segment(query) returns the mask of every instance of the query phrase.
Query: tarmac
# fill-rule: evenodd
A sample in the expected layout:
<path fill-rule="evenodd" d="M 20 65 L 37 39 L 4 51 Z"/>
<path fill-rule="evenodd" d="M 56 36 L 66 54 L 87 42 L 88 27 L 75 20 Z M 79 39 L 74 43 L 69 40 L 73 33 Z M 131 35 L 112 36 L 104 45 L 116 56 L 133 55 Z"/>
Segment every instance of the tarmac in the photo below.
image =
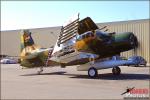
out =
<path fill-rule="evenodd" d="M 44 68 L 44 72 L 40 75 L 36 75 L 38 69 L 37 68 L 31 69 L 21 69 L 21 67 L 17 64 L 1 64 L 1 99 L 54 99 L 122 99 L 127 95 L 121 95 L 122 93 L 126 91 L 127 87 L 131 88 L 135 86 L 135 89 L 148 89 L 148 95 L 149 93 L 149 87 L 150 77 L 149 70 L 150 67 L 130 67 L 124 66 L 120 67 L 122 72 L 122 74 L 118 76 L 116 76 L 112 75 L 112 69 L 109 69 L 99 70 L 99 74 L 98 78 L 94 79 L 89 78 L 86 71 L 78 71 L 76 70 L 76 66 L 70 66 L 66 68 L 55 67 L 51 68 Z"/>

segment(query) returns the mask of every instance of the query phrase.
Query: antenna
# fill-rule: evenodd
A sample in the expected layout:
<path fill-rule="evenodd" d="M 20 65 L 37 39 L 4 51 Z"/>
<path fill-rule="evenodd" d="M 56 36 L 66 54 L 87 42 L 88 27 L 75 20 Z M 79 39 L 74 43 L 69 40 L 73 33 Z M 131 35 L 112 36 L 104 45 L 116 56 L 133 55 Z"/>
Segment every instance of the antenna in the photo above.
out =
<path fill-rule="evenodd" d="M 101 28 L 98 30 L 102 30 L 106 28 L 108 26 L 105 26 Z"/>
<path fill-rule="evenodd" d="M 106 30 L 103 31 L 106 32 L 110 29 L 106 29 Z"/>

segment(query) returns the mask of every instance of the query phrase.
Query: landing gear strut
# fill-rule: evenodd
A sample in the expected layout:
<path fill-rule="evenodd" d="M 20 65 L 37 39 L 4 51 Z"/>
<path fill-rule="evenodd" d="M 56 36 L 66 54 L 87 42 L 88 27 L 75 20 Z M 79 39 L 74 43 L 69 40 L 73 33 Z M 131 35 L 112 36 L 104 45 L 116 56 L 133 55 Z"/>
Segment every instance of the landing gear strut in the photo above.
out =
<path fill-rule="evenodd" d="M 43 67 L 40 67 L 40 69 L 37 73 L 40 75 L 43 71 Z"/>
<path fill-rule="evenodd" d="M 112 70 L 113 75 L 120 75 L 121 71 L 121 69 L 117 66 L 118 67 L 114 67 Z"/>
<path fill-rule="evenodd" d="M 96 68 L 92 67 L 90 68 L 89 68 L 88 72 L 88 76 L 92 78 L 94 78 L 98 76 L 98 73 Z"/>

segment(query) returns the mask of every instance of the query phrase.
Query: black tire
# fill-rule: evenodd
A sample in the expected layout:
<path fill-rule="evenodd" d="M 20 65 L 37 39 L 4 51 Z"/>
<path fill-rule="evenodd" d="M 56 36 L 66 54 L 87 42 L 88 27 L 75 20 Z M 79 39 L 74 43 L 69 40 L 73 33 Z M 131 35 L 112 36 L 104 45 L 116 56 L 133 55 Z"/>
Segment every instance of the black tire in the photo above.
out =
<path fill-rule="evenodd" d="M 118 67 L 114 67 L 112 70 L 113 75 L 120 75 L 121 71 L 121 69 L 117 66 Z"/>
<path fill-rule="evenodd" d="M 61 68 L 65 68 L 66 67 L 65 64 L 61 64 L 61 66 L 60 64 Z"/>
<path fill-rule="evenodd" d="M 90 78 L 94 78 L 98 76 L 98 72 L 96 68 L 92 67 L 91 68 L 90 67 L 88 71 L 88 75 Z"/>

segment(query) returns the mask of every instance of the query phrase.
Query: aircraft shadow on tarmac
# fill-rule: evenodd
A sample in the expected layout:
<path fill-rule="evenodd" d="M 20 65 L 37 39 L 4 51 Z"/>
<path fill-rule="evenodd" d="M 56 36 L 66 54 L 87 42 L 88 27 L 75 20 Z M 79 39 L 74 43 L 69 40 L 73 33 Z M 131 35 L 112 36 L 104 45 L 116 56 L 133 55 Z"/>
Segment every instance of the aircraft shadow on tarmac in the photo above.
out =
<path fill-rule="evenodd" d="M 150 80 L 150 75 L 148 74 L 135 74 L 127 73 L 123 73 L 117 76 L 116 76 L 111 73 L 107 73 L 105 74 L 99 74 L 98 77 L 94 78 L 95 79 L 111 80 Z M 83 79 L 81 78 L 86 79 L 92 79 L 87 76 L 89 75 L 83 75 L 73 74 L 69 74 L 63 71 L 59 72 L 55 72 L 49 73 L 42 73 L 39 75 L 65 75 L 70 77 L 68 78 L 72 78 Z M 29 74 L 19 75 L 22 76 L 34 76 L 39 74 L 35 73 L 33 74 Z"/>
<path fill-rule="evenodd" d="M 57 72 L 47 73 L 36 74 L 38 73 L 27 74 L 21 75 L 19 76 L 30 76 L 43 75 L 65 75 L 63 74 L 67 72 L 61 71 Z"/>
<path fill-rule="evenodd" d="M 121 74 L 117 76 L 116 76 L 111 73 L 108 73 L 104 74 L 99 74 L 97 78 L 94 79 L 110 80 L 150 80 L 150 75 L 148 74 L 131 74 L 127 73 Z M 91 79 L 86 75 L 78 75 L 71 77 L 72 78 L 82 78 Z"/>

